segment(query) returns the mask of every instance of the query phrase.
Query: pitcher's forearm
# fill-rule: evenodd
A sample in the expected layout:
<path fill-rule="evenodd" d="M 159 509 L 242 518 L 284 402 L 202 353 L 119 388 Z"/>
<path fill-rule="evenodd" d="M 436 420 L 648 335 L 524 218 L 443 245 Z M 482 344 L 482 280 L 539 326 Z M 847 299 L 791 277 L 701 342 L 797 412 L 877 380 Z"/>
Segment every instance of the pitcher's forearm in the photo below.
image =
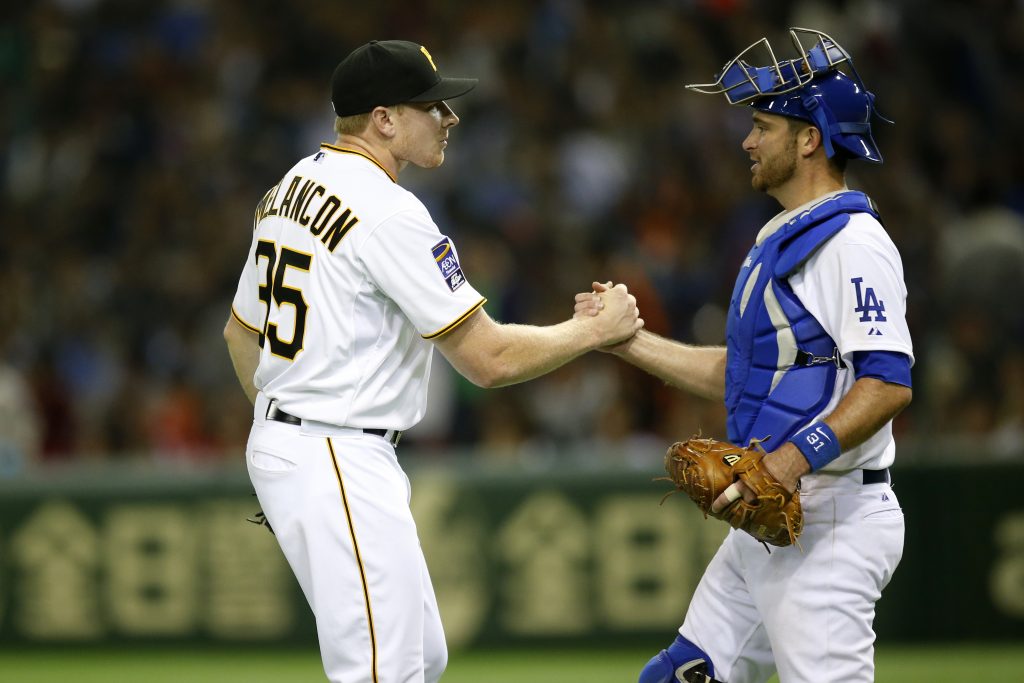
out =
<path fill-rule="evenodd" d="M 466 329 L 457 330 L 438 342 L 437 346 L 457 371 L 478 386 L 489 388 L 505 386 L 529 380 L 547 373 L 596 347 L 598 340 L 586 324 L 574 319 L 554 326 L 540 327 L 525 325 L 498 325 L 482 314 L 463 324 Z"/>

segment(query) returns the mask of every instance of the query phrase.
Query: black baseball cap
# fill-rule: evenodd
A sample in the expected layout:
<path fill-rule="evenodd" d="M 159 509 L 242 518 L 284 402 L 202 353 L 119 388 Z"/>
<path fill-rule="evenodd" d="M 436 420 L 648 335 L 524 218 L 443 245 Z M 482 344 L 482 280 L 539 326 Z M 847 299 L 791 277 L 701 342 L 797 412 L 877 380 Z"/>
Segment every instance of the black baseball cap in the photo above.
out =
<path fill-rule="evenodd" d="M 352 51 L 336 68 L 332 77 L 332 102 L 337 116 L 348 116 L 372 111 L 376 106 L 389 106 L 406 102 L 431 102 L 455 98 L 468 92 L 477 84 L 477 79 L 441 77 L 430 53 L 422 46 L 408 41 L 396 40 L 374 40 Z"/>

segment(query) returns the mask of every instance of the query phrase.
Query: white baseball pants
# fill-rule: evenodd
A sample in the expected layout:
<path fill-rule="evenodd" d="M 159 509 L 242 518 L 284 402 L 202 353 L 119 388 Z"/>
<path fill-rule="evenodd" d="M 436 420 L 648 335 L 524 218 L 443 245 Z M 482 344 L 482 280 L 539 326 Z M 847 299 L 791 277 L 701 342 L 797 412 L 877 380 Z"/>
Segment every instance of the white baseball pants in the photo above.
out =
<path fill-rule="evenodd" d="M 905 521 L 897 499 L 888 483 L 863 485 L 860 469 L 843 475 L 817 474 L 802 477 L 801 498 L 806 523 L 799 547 L 771 548 L 771 552 L 745 532 L 732 530 L 708 566 L 693 597 L 680 634 L 710 654 L 717 678 L 728 683 L 764 683 L 777 671 L 782 683 L 841 683 L 874 681 L 874 607 L 902 557 Z"/>
<path fill-rule="evenodd" d="M 439 679 L 447 663 L 447 650 L 436 600 L 409 506 L 410 486 L 391 445 L 382 438 L 356 430 L 309 422 L 294 426 L 264 419 L 266 403 L 258 400 L 246 454 L 249 475 L 264 512 L 314 614 L 325 672 L 331 683 L 433 683 Z"/>

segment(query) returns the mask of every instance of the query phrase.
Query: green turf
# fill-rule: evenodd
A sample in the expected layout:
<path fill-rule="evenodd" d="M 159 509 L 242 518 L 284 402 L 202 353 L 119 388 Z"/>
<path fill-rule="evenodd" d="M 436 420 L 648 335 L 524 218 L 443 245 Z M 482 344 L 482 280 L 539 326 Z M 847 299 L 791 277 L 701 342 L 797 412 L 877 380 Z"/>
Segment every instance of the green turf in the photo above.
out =
<path fill-rule="evenodd" d="M 222 652 L 214 651 L 177 651 L 160 648 L 156 650 L 34 651 L 23 653 L 0 653 L 0 681 L 14 683 L 265 683 L 317 682 L 325 680 L 317 653 L 285 651 Z"/>
<path fill-rule="evenodd" d="M 308 683 L 325 681 L 316 653 L 289 651 L 179 651 L 161 650 L 82 650 L 10 652 L 0 650 L 0 681 L 15 683 Z M 519 650 L 515 651 L 454 653 L 442 683 L 634 683 L 638 671 L 651 653 L 647 650 L 603 650 L 599 651 Z M 876 683 L 960 683 L 967 680 L 1007 683 L 1024 682 L 1024 647 L 1013 645 L 982 647 L 952 645 L 948 646 L 882 648 L 878 654 Z"/>
<path fill-rule="evenodd" d="M 645 651 L 605 651 L 588 653 L 540 652 L 506 653 L 495 655 L 484 653 L 454 654 L 443 683 L 635 683 L 638 671 L 654 652 Z M 876 683 L 961 683 L 974 680 L 995 683 L 1024 683 L 1024 646 L 972 647 L 953 645 L 946 647 L 891 647 L 880 651 L 876 658 Z"/>

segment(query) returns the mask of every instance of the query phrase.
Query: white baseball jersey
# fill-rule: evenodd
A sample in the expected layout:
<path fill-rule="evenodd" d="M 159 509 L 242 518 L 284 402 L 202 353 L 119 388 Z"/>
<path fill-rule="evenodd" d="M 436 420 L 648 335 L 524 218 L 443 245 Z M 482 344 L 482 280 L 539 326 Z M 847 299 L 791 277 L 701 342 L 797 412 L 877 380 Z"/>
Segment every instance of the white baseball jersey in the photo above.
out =
<path fill-rule="evenodd" d="M 262 349 L 254 385 L 283 410 L 298 417 L 336 425 L 404 430 L 421 420 L 426 408 L 426 390 L 433 349 L 430 341 L 457 326 L 486 302 L 464 277 L 453 242 L 440 233 L 423 204 L 373 160 L 357 152 L 325 144 L 317 154 L 299 161 L 264 199 L 257 210 L 252 246 L 232 306 L 233 315 L 241 324 L 260 335 Z"/>
<path fill-rule="evenodd" d="M 851 214 L 848 224 L 820 248 L 789 281 L 794 293 L 836 343 L 845 366 L 839 369 L 833 396 L 821 413 L 808 422 L 814 422 L 830 414 L 856 382 L 852 355 L 859 351 L 891 351 L 904 354 L 914 361 L 911 339 L 905 318 L 907 294 L 900 255 L 892 240 L 874 217 L 865 213 Z M 894 464 L 895 450 L 891 421 L 858 447 L 848 450 L 821 470 L 828 472 L 843 472 L 854 468 L 880 470 Z M 775 217 L 759 232 L 757 241 L 761 242 L 798 214 L 836 194 L 830 193 Z"/>

